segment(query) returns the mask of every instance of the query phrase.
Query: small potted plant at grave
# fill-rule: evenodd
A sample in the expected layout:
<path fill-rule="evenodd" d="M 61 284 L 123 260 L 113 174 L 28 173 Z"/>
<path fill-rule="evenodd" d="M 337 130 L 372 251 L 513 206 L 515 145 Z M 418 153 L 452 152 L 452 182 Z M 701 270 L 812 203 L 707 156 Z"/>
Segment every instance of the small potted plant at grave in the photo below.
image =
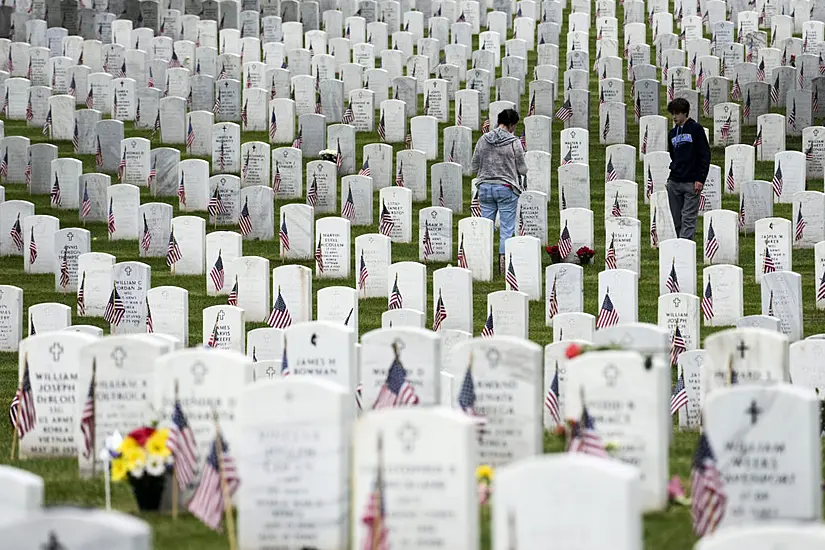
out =
<path fill-rule="evenodd" d="M 545 247 L 545 251 L 550 255 L 551 261 L 554 264 L 561 263 L 562 259 L 557 245 L 554 245 Z"/>
<path fill-rule="evenodd" d="M 337 160 L 338 151 L 331 149 L 327 149 L 320 151 L 319 156 L 321 160 L 329 161 L 335 163 Z"/>
<path fill-rule="evenodd" d="M 144 426 L 129 433 L 112 452 L 111 469 L 111 478 L 114 483 L 128 479 L 140 511 L 159 511 L 168 477 L 170 484 L 173 458 L 167 443 L 169 432 L 167 428 L 158 429 L 153 426 Z"/>
<path fill-rule="evenodd" d="M 582 246 L 577 250 L 576 254 L 579 260 L 580 265 L 584 265 L 591 264 L 595 255 L 595 251 L 587 246 Z"/>

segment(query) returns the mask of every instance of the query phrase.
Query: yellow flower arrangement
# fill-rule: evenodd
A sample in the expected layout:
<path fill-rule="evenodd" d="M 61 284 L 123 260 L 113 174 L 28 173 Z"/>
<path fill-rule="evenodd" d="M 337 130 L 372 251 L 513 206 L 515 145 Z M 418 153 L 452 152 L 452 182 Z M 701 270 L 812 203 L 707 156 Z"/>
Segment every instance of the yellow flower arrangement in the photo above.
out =
<path fill-rule="evenodd" d="M 477 467 L 476 472 L 476 477 L 479 482 L 484 481 L 488 483 L 493 479 L 494 471 L 492 467 L 485 464 Z"/>
<path fill-rule="evenodd" d="M 122 458 L 117 458 L 111 461 L 111 478 L 113 482 L 117 482 L 122 481 L 127 478 L 128 469 L 126 461 Z"/>
<path fill-rule="evenodd" d="M 163 476 L 166 472 L 166 464 L 171 461 L 171 452 L 168 446 L 169 429 L 157 429 L 150 427 L 142 427 L 133 431 L 123 439 L 113 454 L 113 459 L 111 463 L 111 471 L 112 481 L 121 481 L 127 478 L 140 478 L 146 475 L 154 477 Z"/>
<path fill-rule="evenodd" d="M 156 456 L 162 459 L 165 459 L 171 456 L 171 452 L 167 445 L 169 430 L 165 428 L 156 430 L 146 441 L 146 450 L 150 457 Z"/>

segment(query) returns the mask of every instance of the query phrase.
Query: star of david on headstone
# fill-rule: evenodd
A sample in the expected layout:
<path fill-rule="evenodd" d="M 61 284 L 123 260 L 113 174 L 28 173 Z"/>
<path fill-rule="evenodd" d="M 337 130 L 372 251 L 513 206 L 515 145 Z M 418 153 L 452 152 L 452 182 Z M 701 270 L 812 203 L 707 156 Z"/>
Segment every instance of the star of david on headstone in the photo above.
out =
<path fill-rule="evenodd" d="M 116 346 L 111 353 L 111 357 L 114 362 L 117 368 L 122 368 L 124 361 L 127 356 L 127 354 L 121 346 Z"/>
<path fill-rule="evenodd" d="M 682 300 L 678 297 L 675 297 L 672 302 L 674 307 L 676 308 L 680 307 L 681 301 Z"/>
<path fill-rule="evenodd" d="M 205 376 L 208 372 L 205 364 L 201 362 L 197 362 L 191 366 L 191 370 L 194 380 L 195 385 L 201 385 Z"/>
<path fill-rule="evenodd" d="M 273 366 L 269 366 L 266 371 L 266 373 L 270 379 L 274 377 L 277 372 L 277 371 Z"/>
<path fill-rule="evenodd" d="M 49 349 L 49 353 L 51 353 L 54 362 L 59 361 L 64 351 L 63 346 L 58 342 L 56 342 L 51 345 Z"/>
<path fill-rule="evenodd" d="M 131 266 L 126 266 L 124 270 L 127 276 L 131 276 L 132 270 Z"/>
<path fill-rule="evenodd" d="M 225 313 L 224 310 L 220 309 L 217 315 L 217 319 L 220 321 L 223 321 L 225 317 Z"/>
<path fill-rule="evenodd" d="M 66 237 L 69 242 L 73 241 L 74 235 L 71 231 L 66 234 Z"/>
<path fill-rule="evenodd" d="M 610 364 L 605 367 L 603 371 L 603 375 L 608 386 L 611 387 L 615 386 L 617 379 L 619 375 L 619 371 L 615 364 Z"/>
<path fill-rule="evenodd" d="M 48 541 L 41 546 L 41 550 L 65 550 L 66 548 L 58 539 L 56 533 L 53 531 L 51 531 L 48 536 Z"/>
<path fill-rule="evenodd" d="M 417 429 L 409 423 L 405 423 L 399 430 L 397 434 L 398 437 L 401 442 L 404 452 L 408 453 L 413 452 L 419 434 Z"/>
<path fill-rule="evenodd" d="M 486 356 L 491 368 L 496 368 L 500 361 L 501 356 L 499 351 L 495 348 L 490 348 L 487 353 Z"/>

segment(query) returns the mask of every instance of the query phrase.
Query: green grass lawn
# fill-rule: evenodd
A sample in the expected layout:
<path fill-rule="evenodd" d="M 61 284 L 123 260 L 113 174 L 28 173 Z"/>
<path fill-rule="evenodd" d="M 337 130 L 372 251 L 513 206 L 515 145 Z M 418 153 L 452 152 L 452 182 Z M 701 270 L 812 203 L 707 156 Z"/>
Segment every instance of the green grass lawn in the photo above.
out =
<path fill-rule="evenodd" d="M 604 148 L 597 143 L 599 134 L 597 76 L 592 73 L 590 131 L 591 207 L 595 215 L 596 261 L 584 270 L 585 312 L 597 314 L 597 277 L 603 266 L 604 240 Z M 45 478 L 47 504 L 103 505 L 103 480 L 80 481 L 77 477 L 76 461 L 71 460 L 26 460 L 21 466 Z M 227 547 L 225 536 L 215 534 L 188 516 L 174 523 L 169 517 L 145 516 L 154 527 L 156 548 L 167 548 L 208 550 Z M 678 508 L 647 516 L 645 520 L 645 549 L 686 550 L 693 547 L 689 510 Z M 154 286 L 173 285 L 189 290 L 190 312 L 190 334 L 193 343 L 198 342 L 202 326 L 201 309 L 225 302 L 225 297 L 207 297 L 205 276 L 172 276 L 163 258 L 142 259 L 153 268 L 152 278 Z M 648 209 L 642 206 L 643 180 L 639 176 L 639 216 L 642 228 L 641 269 L 639 281 L 639 321 L 657 324 L 658 274 L 658 252 L 647 245 Z M 40 302 L 61 302 L 75 308 L 75 296 L 54 293 L 54 275 L 23 275 L 23 258 L 0 258 L 0 282 L 23 287 L 25 308 Z M 815 297 L 813 250 L 794 250 L 794 269 L 803 276 L 804 335 L 825 332 L 824 316 L 813 307 Z M 754 239 L 750 236 L 740 238 L 739 264 L 744 271 L 744 314 L 761 313 L 759 288 L 752 278 L 754 267 Z M 92 250 L 114 254 L 121 261 L 138 259 L 138 242 L 108 242 L 106 223 L 87 224 L 93 236 Z M 31 196 L 23 185 L 8 185 L 5 200 L 20 199 L 34 201 L 36 213 L 58 215 L 62 228 L 80 226 L 78 213 L 50 209 L 48 196 Z M 687 480 L 696 437 L 695 433 L 676 433 L 670 452 L 671 471 Z M 3 353 L 0 357 L 0 403 L 9 403 L 17 385 L 17 359 L 15 354 Z M 545 306 L 543 302 L 530 302 L 530 339 L 542 346 L 552 342 L 552 330 L 544 326 Z M 362 334 L 381 326 L 381 313 L 386 310 L 386 299 L 361 300 L 359 325 Z M 475 297 L 474 324 L 477 335 L 485 319 L 485 296 L 490 292 L 504 289 L 504 280 L 497 275 L 491 283 L 474 282 Z M 269 258 L 273 268 L 281 264 L 277 239 L 270 242 L 244 242 L 244 254 Z M 393 244 L 393 261 L 418 261 L 417 227 L 413 227 L 411 244 Z M 25 123 L 8 121 L 5 128 L 6 135 L 25 135 L 35 142 L 45 141 L 39 129 L 26 128 Z M 127 486 L 117 485 L 113 495 L 114 507 L 134 513 L 136 506 Z M 554 193 L 548 209 L 549 242 L 555 242 L 559 232 L 558 198 Z M 629 82 L 626 89 L 628 111 L 627 144 L 638 144 L 638 125 L 634 122 Z M 557 146 L 562 125 L 554 121 L 552 167 L 555 185 L 559 154 Z M 0 440 L 0 462 L 8 460 L 11 442 L 11 430 L 4 430 Z M 756 178 L 771 181 L 773 161 L 756 163 Z M 357 134 L 358 167 L 363 145 L 378 141 L 377 134 Z M 351 278 L 346 280 L 314 280 L 314 290 L 332 285 L 353 285 Z M 560 79 L 563 72 L 566 40 L 566 23 L 561 32 Z M 724 150 L 715 147 L 712 152 L 712 163 L 724 166 Z M 243 141 L 268 140 L 267 134 L 252 132 L 242 134 Z M 177 207 L 177 198 L 155 199 L 142 189 L 142 202 L 161 200 Z M 791 218 L 791 205 L 776 205 L 774 215 Z M 94 156 L 81 156 L 85 172 L 95 172 Z M 547 452 L 561 450 L 561 443 L 548 435 L 545 446 Z M 738 199 L 727 195 L 723 200 L 723 208 L 738 210 Z M 375 227 L 354 227 L 352 237 L 377 231 L 377 214 Z M 742 143 L 753 143 L 755 127 L 742 130 Z M 61 156 L 73 156 L 71 142 L 58 143 Z M 469 212 L 470 178 L 464 178 L 465 212 Z M 488 522 L 483 521 L 482 548 L 489 549 Z M 127 137 L 149 137 L 149 132 L 135 131 L 127 123 Z M 83 318 L 74 322 L 105 327 L 104 320 Z M 801 150 L 800 138 L 787 138 L 788 149 Z M 702 226 L 700 221 L 697 236 L 699 265 L 701 261 Z M 414 204 L 413 224 L 417 225 L 417 210 L 430 203 Z M 536 53 L 530 53 L 528 75 L 532 75 Z M 595 23 L 590 46 L 591 56 L 595 54 Z M 521 113 L 526 113 L 529 97 L 522 97 Z M 429 265 L 428 277 L 443 264 Z M 702 123 L 712 128 L 712 121 L 702 118 Z M 702 337 L 706 336 L 713 330 L 702 328 Z M 639 161 L 636 174 L 642 175 L 642 165 Z M 543 255 L 543 265 L 549 264 L 549 256 Z M 660 105 L 666 104 L 663 87 Z M 248 330 L 264 325 L 247 324 Z M 701 264 L 696 279 L 701 282 Z M 278 208 L 285 202 L 276 200 Z M 453 222 L 456 235 L 457 217 Z"/>

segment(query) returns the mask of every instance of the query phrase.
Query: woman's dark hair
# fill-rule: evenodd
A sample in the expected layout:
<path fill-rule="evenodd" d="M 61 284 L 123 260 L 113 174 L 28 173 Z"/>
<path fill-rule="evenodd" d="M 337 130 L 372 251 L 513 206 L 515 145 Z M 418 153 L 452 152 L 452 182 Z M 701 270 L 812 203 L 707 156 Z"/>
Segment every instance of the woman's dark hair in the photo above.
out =
<path fill-rule="evenodd" d="M 517 124 L 520 118 L 517 112 L 513 109 L 505 109 L 498 114 L 497 123 L 499 125 L 512 126 Z"/>
<path fill-rule="evenodd" d="M 684 114 L 689 115 L 690 111 L 690 105 L 687 99 L 683 98 L 676 98 L 669 102 L 667 107 L 667 111 L 671 114 Z"/>

